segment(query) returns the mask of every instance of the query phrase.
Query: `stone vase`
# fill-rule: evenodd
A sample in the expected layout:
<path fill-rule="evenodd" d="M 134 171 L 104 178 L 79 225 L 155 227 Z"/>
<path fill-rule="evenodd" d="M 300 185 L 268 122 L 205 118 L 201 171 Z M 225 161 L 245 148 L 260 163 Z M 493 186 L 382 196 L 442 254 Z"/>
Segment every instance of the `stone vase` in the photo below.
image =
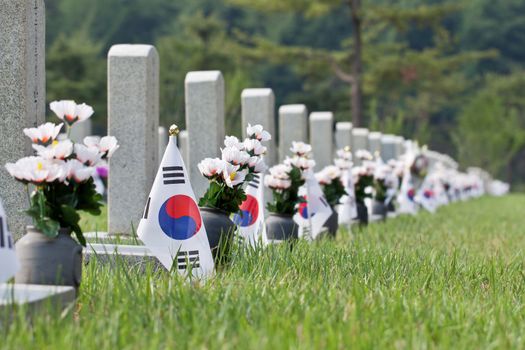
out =
<path fill-rule="evenodd" d="M 21 265 L 19 270 L 15 277 L 15 283 L 24 284 L 55 285 L 64 285 L 74 287 L 77 291 L 81 284 L 82 268 L 82 255 L 83 247 L 72 238 L 70 234 L 71 230 L 62 228 L 56 238 L 49 238 L 32 226 L 27 226 L 26 233 L 16 244 L 16 252 Z"/>
<path fill-rule="evenodd" d="M 332 214 L 327 220 L 324 225 L 324 227 L 326 227 L 328 232 L 328 236 L 335 238 L 338 228 L 338 213 L 336 209 L 332 207 Z"/>
<path fill-rule="evenodd" d="M 217 263 L 223 263 L 228 261 L 231 253 L 231 248 L 233 244 L 233 239 L 236 228 L 236 226 L 230 218 L 228 213 L 220 209 L 205 207 L 201 207 L 200 209 L 203 222 L 205 227 L 213 257 Z"/>
<path fill-rule="evenodd" d="M 266 225 L 267 236 L 269 240 L 279 240 L 283 241 L 287 240 L 290 241 L 298 239 L 298 228 L 297 224 L 293 221 L 293 215 L 289 214 L 270 213 L 265 221 Z"/>
<path fill-rule="evenodd" d="M 382 201 L 375 200 L 374 199 L 372 208 L 372 212 L 374 215 L 378 215 L 383 219 L 381 220 L 385 220 L 387 216 L 388 209 L 386 205 Z"/>
<path fill-rule="evenodd" d="M 368 225 L 368 209 L 365 204 L 364 202 L 356 202 L 357 215 L 358 223 L 361 225 Z"/>
<path fill-rule="evenodd" d="M 396 210 L 394 203 L 394 199 L 392 199 L 387 205 L 387 211 L 390 212 L 395 212 Z"/>

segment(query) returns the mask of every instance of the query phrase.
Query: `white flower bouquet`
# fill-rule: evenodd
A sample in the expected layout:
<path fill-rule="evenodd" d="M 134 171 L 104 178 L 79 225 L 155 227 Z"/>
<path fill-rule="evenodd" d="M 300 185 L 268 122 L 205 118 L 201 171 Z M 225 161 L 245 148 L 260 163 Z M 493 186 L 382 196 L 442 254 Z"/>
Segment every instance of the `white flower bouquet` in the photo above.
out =
<path fill-rule="evenodd" d="M 80 219 L 78 211 L 84 211 L 94 215 L 101 214 L 102 196 L 95 191 L 94 177 L 97 172 L 97 167 L 103 165 L 106 161 L 118 148 L 117 139 L 111 136 L 100 137 L 86 137 L 82 143 L 75 143 L 68 138 L 71 126 L 75 123 L 88 119 L 94 112 L 92 108 L 85 104 L 78 105 L 73 101 L 55 101 L 50 104 L 50 109 L 64 122 L 57 125 L 49 122 L 34 128 L 29 128 L 22 130 L 31 140 L 35 154 L 5 165 L 8 172 L 18 181 L 25 184 L 29 199 L 29 208 L 26 212 L 33 220 L 35 228 L 47 236 L 52 238 L 57 236 L 61 228 L 67 228 L 74 232 L 80 243 L 85 245 L 85 239 L 78 223 Z M 65 122 L 67 136 L 62 138 L 59 134 L 63 128 Z M 34 191 L 29 193 L 30 185 L 34 185 Z"/>

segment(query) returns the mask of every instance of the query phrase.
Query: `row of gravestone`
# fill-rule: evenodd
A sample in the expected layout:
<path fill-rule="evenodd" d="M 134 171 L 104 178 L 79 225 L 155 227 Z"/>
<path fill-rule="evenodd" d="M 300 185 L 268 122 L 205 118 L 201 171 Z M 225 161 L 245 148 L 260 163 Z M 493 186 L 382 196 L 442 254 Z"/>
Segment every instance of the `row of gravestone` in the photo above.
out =
<path fill-rule="evenodd" d="M 159 129 L 159 61 L 156 49 L 150 45 L 126 45 L 113 45 L 108 54 L 108 133 L 118 139 L 121 146 L 119 152 L 110 162 L 110 174 L 108 186 L 108 228 L 110 233 L 129 233 L 139 221 L 167 139 L 165 128 Z M 0 10 L 0 46 L 3 50 L 0 59 L 0 165 L 14 161 L 30 153 L 30 144 L 21 132 L 23 128 L 39 125 L 45 120 L 45 21 L 43 0 L 13 0 L 2 3 Z M 242 130 L 249 124 L 261 124 L 275 137 L 268 146 L 267 164 L 272 165 L 284 158 L 292 141 L 304 141 L 312 144 L 318 170 L 332 162 L 335 149 L 350 145 L 353 150 L 364 149 L 380 153 L 384 160 L 396 158 L 404 152 L 404 138 L 352 127 L 348 122 L 334 123 L 333 112 L 312 112 L 309 117 L 306 106 L 301 104 L 281 106 L 278 111 L 278 124 L 275 123 L 275 100 L 272 89 L 245 89 L 242 93 Z M 186 130 L 179 135 L 179 143 L 196 196 L 202 195 L 207 185 L 205 178 L 200 175 L 196 165 L 203 158 L 217 156 L 225 135 L 225 117 L 224 112 L 225 92 L 223 76 L 219 71 L 188 72 L 185 81 L 185 106 Z M 23 187 L 13 181 L 4 168 L 0 166 L 0 193 L 4 200 L 11 230 L 20 237 L 28 218 L 20 212 L 26 207 Z M 80 138 L 91 131 L 90 124 L 78 125 L 72 137 Z"/>

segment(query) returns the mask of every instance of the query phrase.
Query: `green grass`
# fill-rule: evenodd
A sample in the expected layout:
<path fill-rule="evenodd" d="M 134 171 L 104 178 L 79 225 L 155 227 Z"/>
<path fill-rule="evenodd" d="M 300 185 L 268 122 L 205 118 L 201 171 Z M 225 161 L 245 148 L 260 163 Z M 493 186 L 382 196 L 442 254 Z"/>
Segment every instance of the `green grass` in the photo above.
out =
<path fill-rule="evenodd" d="M 139 271 L 122 266 L 111 269 L 95 262 L 86 267 L 80 298 L 71 318 L 51 310 L 35 316 L 32 325 L 19 316 L 10 326 L 0 328 L 0 348 L 13 349 L 99 349 L 228 348 L 307 349 L 311 348 L 372 349 L 438 348 L 461 349 L 525 348 L 525 324 L 524 219 L 525 195 L 513 195 L 502 198 L 485 198 L 440 209 L 436 215 L 423 213 L 415 217 L 401 217 L 352 233 L 342 232 L 336 241 L 325 240 L 309 244 L 301 242 L 290 252 L 286 246 L 273 246 L 264 250 L 236 252 L 231 265 L 205 284 L 188 284 L 165 272 Z"/>

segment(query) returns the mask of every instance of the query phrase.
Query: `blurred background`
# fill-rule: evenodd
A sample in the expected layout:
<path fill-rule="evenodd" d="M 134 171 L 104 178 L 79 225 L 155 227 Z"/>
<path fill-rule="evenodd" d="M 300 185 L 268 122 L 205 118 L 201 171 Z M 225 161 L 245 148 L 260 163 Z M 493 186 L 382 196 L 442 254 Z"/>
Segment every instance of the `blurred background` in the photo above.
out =
<path fill-rule="evenodd" d="M 139 43 L 154 44 L 159 52 L 161 65 L 161 125 L 175 123 L 184 126 L 184 78 L 187 71 L 217 69 L 224 73 L 227 91 L 226 112 L 228 133 L 240 135 L 240 92 L 246 87 L 272 87 L 276 96 L 276 104 L 305 103 L 310 111 L 332 110 L 338 121 L 353 121 L 354 125 L 413 138 L 435 150 L 453 155 L 463 165 L 481 166 L 496 176 L 512 183 L 515 190 L 525 189 L 525 41 L 525 0 L 463 0 L 458 1 L 420 0 L 46 0 L 47 22 L 47 100 L 70 99 L 91 104 L 95 109 L 95 131 L 102 133 L 106 127 L 106 55 L 111 45 L 121 43 Z"/>

